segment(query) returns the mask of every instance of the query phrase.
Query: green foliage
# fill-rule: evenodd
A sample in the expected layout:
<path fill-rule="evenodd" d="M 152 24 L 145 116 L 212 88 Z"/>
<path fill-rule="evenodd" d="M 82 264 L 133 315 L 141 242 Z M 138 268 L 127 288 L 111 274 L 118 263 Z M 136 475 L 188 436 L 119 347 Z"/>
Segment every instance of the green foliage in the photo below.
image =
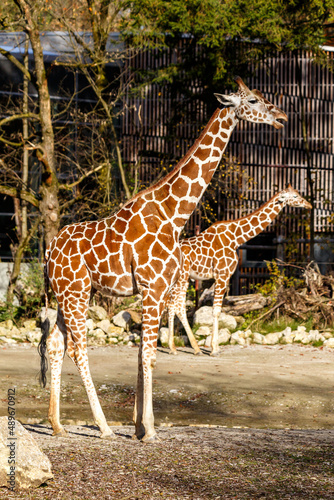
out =
<path fill-rule="evenodd" d="M 263 284 L 256 284 L 254 287 L 255 290 L 265 296 L 270 296 L 274 299 L 277 292 L 281 287 L 288 288 L 294 287 L 297 288 L 304 283 L 299 279 L 294 277 L 290 277 L 286 276 L 284 267 L 278 265 L 276 261 L 272 261 L 270 262 L 266 262 L 270 275 L 270 278 Z"/>

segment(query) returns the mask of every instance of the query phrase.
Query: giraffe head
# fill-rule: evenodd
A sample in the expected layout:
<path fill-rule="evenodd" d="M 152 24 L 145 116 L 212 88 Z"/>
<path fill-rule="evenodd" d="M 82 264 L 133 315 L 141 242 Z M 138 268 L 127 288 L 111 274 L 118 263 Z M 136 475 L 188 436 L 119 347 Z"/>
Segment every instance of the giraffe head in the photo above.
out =
<path fill-rule="evenodd" d="M 312 208 L 312 205 L 300 195 L 298 191 L 292 188 L 293 187 L 289 184 L 287 188 L 279 193 L 278 193 L 277 197 L 277 201 L 282 204 L 291 206 L 296 207 L 310 209 Z"/>
<path fill-rule="evenodd" d="M 235 114 L 238 119 L 259 123 L 266 123 L 272 125 L 277 129 L 284 128 L 282 121 L 288 121 L 287 115 L 280 109 L 264 98 L 260 91 L 256 90 L 250 90 L 244 83 L 240 77 L 236 77 L 235 80 L 239 88 L 237 92 L 228 95 L 218 94 L 214 94 L 220 103 L 227 107 L 233 107 L 235 110 Z"/>

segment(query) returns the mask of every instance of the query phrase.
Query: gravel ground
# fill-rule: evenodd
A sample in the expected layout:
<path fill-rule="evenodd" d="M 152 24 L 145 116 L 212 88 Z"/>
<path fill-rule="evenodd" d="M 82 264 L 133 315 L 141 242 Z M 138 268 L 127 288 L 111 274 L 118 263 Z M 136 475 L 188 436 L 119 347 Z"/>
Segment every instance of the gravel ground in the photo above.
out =
<path fill-rule="evenodd" d="M 24 499 L 80 500 L 101 499 L 208 499 L 334 499 L 334 431 L 322 430 L 317 431 L 238 429 L 198 427 L 171 427 L 158 429 L 159 440 L 152 444 L 143 444 L 131 438 L 133 427 L 113 427 L 118 439 L 110 441 L 99 439 L 97 430 L 92 427 L 80 426 L 68 426 L 69 438 L 52 438 L 50 428 L 39 425 L 26 425 L 50 459 L 53 466 L 54 480 L 34 491 L 10 493 L 3 489 L 0 493 L 0 498 L 17 500 Z"/>
<path fill-rule="evenodd" d="M 48 499 L 52 500 L 129 499 L 274 499 L 334 499 L 334 351 L 301 346 L 251 347 L 242 349 L 237 346 L 227 346 L 216 359 L 206 355 L 195 357 L 189 349 L 182 349 L 177 356 L 170 356 L 167 350 L 159 349 L 157 368 L 154 373 L 154 406 L 159 441 L 147 445 L 131 439 L 134 429 L 130 424 L 133 408 L 138 352 L 136 348 L 94 348 L 89 351 L 91 369 L 103 409 L 117 436 L 115 440 L 101 440 L 97 429 L 91 426 L 92 416 L 82 385 L 73 365 L 65 358 L 61 404 L 61 417 L 69 434 L 67 438 L 53 438 L 46 420 L 49 392 L 38 387 L 38 356 L 35 348 L 23 345 L 15 348 L 1 348 L 0 363 L 0 415 L 7 415 L 7 390 L 16 386 L 16 416 L 34 436 L 51 461 L 54 479 L 36 490 L 12 493 L 0 488 L 0 498 L 16 500 Z"/>

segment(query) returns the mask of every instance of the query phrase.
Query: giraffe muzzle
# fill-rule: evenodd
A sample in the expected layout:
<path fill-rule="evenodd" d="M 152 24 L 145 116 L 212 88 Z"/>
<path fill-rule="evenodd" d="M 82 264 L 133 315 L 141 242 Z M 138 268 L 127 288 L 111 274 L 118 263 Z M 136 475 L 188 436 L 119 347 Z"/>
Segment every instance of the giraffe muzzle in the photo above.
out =
<path fill-rule="evenodd" d="M 276 115 L 273 122 L 273 125 L 275 129 L 280 129 L 284 127 L 284 122 L 288 122 L 288 118 L 287 116 L 284 112 L 280 112 L 276 114 Z"/>

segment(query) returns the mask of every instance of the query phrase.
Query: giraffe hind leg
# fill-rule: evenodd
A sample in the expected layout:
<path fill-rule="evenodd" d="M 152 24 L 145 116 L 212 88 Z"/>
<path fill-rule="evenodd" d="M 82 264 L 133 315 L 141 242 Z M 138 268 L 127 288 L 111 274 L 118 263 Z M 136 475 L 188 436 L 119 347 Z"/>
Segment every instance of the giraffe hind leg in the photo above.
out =
<path fill-rule="evenodd" d="M 50 362 L 51 372 L 51 380 L 50 401 L 48 417 L 50 423 L 53 429 L 53 436 L 66 436 L 66 432 L 60 422 L 60 398 L 61 372 L 65 348 L 66 328 L 60 311 L 58 307 L 57 321 L 53 329 L 46 342 Z"/>
<path fill-rule="evenodd" d="M 113 432 L 108 425 L 99 401 L 91 375 L 89 366 L 87 349 L 86 334 L 86 315 L 82 314 L 80 318 L 77 313 L 75 318 L 64 318 L 67 325 L 68 334 L 67 337 L 67 353 L 77 368 L 84 384 L 96 424 L 99 428 L 101 432 L 100 438 L 114 438 L 115 436 Z"/>

